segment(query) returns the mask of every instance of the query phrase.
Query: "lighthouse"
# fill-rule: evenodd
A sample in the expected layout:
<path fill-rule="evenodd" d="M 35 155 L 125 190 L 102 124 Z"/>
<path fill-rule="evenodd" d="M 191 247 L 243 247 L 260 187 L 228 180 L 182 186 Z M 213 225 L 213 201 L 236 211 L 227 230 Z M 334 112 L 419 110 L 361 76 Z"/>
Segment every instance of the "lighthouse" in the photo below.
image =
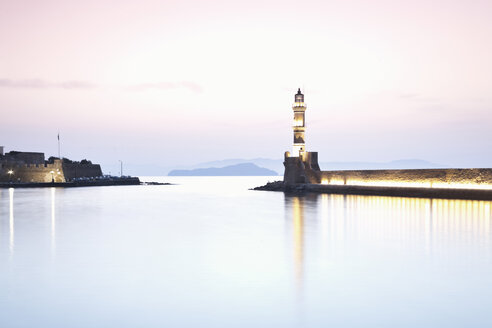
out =
<path fill-rule="evenodd" d="M 307 152 L 305 148 L 305 117 L 306 105 L 304 102 L 304 96 L 299 88 L 295 96 L 295 100 L 292 108 L 294 113 L 293 122 L 293 152 L 286 151 L 284 155 L 284 165 L 285 169 L 284 174 L 284 186 L 292 186 L 301 183 L 320 183 L 321 181 L 320 169 L 318 163 L 318 152 Z"/>
<path fill-rule="evenodd" d="M 294 113 L 293 124 L 293 150 L 292 157 L 299 157 L 302 159 L 304 158 L 305 150 L 305 117 L 306 105 L 304 102 L 304 96 L 299 88 L 295 97 L 295 101 L 292 107 Z"/>

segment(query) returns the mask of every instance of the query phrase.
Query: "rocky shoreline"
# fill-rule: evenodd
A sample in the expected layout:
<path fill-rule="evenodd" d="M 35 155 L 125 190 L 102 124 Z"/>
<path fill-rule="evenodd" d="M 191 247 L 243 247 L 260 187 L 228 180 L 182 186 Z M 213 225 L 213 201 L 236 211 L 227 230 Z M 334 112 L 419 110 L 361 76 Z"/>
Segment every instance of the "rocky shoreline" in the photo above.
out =
<path fill-rule="evenodd" d="M 272 182 L 269 182 L 263 186 L 252 188 L 252 190 L 269 191 L 278 191 L 290 193 L 302 193 L 306 192 L 306 184 L 301 184 L 286 186 L 283 181 L 276 181 Z"/>
<path fill-rule="evenodd" d="M 144 185 L 173 185 L 175 184 L 169 183 L 153 182 L 142 182 L 139 184 Z"/>

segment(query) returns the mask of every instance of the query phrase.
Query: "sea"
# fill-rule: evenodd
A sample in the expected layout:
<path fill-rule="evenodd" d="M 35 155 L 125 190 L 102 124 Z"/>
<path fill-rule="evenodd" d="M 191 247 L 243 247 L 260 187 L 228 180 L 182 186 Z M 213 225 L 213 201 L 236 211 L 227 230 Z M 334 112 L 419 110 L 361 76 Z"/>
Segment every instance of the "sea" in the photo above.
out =
<path fill-rule="evenodd" d="M 255 191 L 249 189 L 280 177 L 140 177 L 144 181 L 169 182 L 173 185 L 151 185 L 69 188 L 0 189 L 0 327 L 274 327 L 492 327 L 492 201 L 452 200 L 323 194 L 287 195 L 281 192 Z"/>

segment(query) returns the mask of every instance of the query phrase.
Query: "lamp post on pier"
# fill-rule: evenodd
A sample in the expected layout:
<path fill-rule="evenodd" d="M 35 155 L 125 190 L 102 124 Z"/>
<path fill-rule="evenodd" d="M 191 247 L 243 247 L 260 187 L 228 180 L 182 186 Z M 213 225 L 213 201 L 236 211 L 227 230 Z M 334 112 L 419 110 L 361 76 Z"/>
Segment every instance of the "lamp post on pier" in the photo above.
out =
<path fill-rule="evenodd" d="M 119 160 L 120 164 L 120 177 L 124 176 L 123 175 L 123 164 L 122 160 Z"/>
<path fill-rule="evenodd" d="M 50 182 L 54 183 L 54 171 L 50 171 L 52 177 L 52 181 Z"/>
<path fill-rule="evenodd" d="M 14 172 L 13 170 L 9 170 L 7 173 L 9 174 L 9 182 L 12 183 L 12 176 Z"/>

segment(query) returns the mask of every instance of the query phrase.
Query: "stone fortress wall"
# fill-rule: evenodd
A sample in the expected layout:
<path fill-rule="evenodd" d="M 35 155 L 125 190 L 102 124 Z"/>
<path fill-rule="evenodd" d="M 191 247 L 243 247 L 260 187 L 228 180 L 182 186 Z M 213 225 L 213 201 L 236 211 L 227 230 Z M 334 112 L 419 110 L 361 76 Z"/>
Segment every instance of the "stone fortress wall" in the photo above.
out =
<path fill-rule="evenodd" d="M 95 177 L 102 176 L 102 172 L 101 168 L 99 164 L 92 164 L 70 163 L 63 163 L 62 168 L 66 181 L 70 181 L 76 178 L 87 177 Z"/>
<path fill-rule="evenodd" d="M 0 149 L 0 182 L 56 182 L 65 182 L 73 180 L 75 178 L 89 178 L 102 176 L 102 171 L 99 164 L 83 163 L 75 162 L 69 163 L 63 162 L 59 159 L 55 159 L 51 162 L 44 160 L 44 153 L 14 152 L 3 154 L 3 149 Z"/>
<path fill-rule="evenodd" d="M 0 163 L 0 182 L 51 182 L 53 177 L 54 182 L 66 182 L 62 168 L 61 161 L 57 160 L 52 164 L 30 164 L 8 163 Z M 12 170 L 12 174 L 7 173 Z"/>
<path fill-rule="evenodd" d="M 0 153 L 4 157 L 0 160 L 3 162 L 9 162 L 23 164 L 44 164 L 45 160 L 44 153 L 34 152 L 28 152 L 12 151 L 6 154 Z"/>

